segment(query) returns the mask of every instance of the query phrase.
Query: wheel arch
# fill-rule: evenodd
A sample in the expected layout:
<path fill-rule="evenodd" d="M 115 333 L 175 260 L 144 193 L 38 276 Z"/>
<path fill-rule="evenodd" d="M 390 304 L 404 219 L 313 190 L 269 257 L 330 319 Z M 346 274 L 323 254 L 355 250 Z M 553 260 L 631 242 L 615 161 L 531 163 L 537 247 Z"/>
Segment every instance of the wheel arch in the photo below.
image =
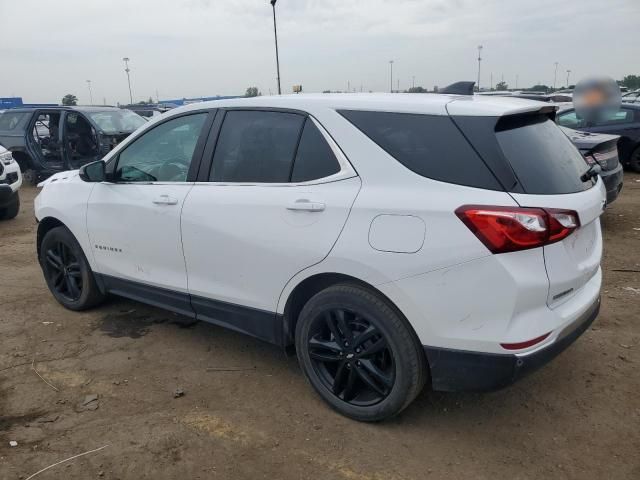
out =
<path fill-rule="evenodd" d="M 44 218 L 38 223 L 36 243 L 37 249 L 38 258 L 40 258 L 40 254 L 42 241 L 47 232 L 57 227 L 62 226 L 70 230 L 63 222 L 58 219 L 54 217 L 49 216 Z"/>
<path fill-rule="evenodd" d="M 316 294 L 325 289 L 338 284 L 349 284 L 359 286 L 373 293 L 378 296 L 383 300 L 402 318 L 414 336 L 417 341 L 418 337 L 416 331 L 398 306 L 386 295 L 373 285 L 356 277 L 347 274 L 334 272 L 323 272 L 314 274 L 301 280 L 290 292 L 284 304 L 283 319 L 283 341 L 285 347 L 290 347 L 294 344 L 295 331 L 299 315 L 305 304 Z"/>

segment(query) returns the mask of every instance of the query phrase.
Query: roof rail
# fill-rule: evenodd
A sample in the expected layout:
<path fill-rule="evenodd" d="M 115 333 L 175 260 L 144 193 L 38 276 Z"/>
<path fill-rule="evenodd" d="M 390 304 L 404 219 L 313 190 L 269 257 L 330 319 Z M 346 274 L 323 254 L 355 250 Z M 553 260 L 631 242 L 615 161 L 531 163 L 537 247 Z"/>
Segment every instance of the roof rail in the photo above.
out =
<path fill-rule="evenodd" d="M 454 83 L 439 90 L 438 93 L 444 94 L 467 95 L 473 95 L 475 82 L 473 81 L 460 81 Z"/>

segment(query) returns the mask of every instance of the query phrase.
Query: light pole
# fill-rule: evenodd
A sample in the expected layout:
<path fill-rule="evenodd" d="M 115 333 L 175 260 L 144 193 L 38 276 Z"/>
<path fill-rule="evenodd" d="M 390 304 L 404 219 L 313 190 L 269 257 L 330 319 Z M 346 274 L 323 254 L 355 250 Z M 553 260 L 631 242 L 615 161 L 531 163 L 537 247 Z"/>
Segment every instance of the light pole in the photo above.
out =
<path fill-rule="evenodd" d="M 90 105 L 93 105 L 92 93 L 91 84 L 91 80 L 86 80 L 87 83 L 90 96 Z"/>
<path fill-rule="evenodd" d="M 127 57 L 124 57 L 123 60 L 125 64 L 125 71 L 127 75 L 128 85 L 130 96 L 130 104 L 132 105 L 133 103 L 131 86 L 130 77 L 130 71 L 128 63 L 131 60 Z"/>
<path fill-rule="evenodd" d="M 567 88 L 569 88 L 570 82 L 569 84 L 570 73 L 571 75 L 571 70 L 566 70 L 567 74 Z"/>
<path fill-rule="evenodd" d="M 394 60 L 390 60 L 389 62 L 390 66 L 390 93 L 393 93 L 393 66 Z"/>
<path fill-rule="evenodd" d="M 415 89 L 415 76 L 412 76 L 412 89 Z"/>
<path fill-rule="evenodd" d="M 476 48 L 478 48 L 478 68 L 477 85 L 478 93 L 480 90 L 480 83 L 481 67 L 481 63 L 482 57 L 481 59 L 481 54 L 483 47 L 484 46 L 480 45 Z"/>
<path fill-rule="evenodd" d="M 554 82 L 553 87 L 555 92 L 557 80 L 557 72 L 559 64 L 560 63 L 556 62 L 553 64 L 555 65 L 554 78 Z"/>
<path fill-rule="evenodd" d="M 276 62 L 277 70 L 277 80 L 278 94 L 281 95 L 280 71 L 279 66 L 279 57 L 278 48 L 277 35 L 276 18 L 275 7 L 277 0 L 269 0 L 273 10 L 274 33 L 275 43 Z"/>
<path fill-rule="evenodd" d="M 518 88 L 518 84 L 519 76 L 517 73 L 516 76 L 515 87 L 516 91 Z"/>

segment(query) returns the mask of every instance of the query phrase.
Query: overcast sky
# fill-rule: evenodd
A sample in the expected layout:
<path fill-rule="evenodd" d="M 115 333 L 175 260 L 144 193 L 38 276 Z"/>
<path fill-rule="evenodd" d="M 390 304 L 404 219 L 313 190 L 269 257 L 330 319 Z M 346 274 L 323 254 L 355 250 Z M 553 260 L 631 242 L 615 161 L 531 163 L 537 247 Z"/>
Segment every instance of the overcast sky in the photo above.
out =
<path fill-rule="evenodd" d="M 415 84 L 431 88 L 464 79 L 477 79 L 477 46 L 483 44 L 481 86 L 488 86 L 492 72 L 494 85 L 503 78 L 509 85 L 522 87 L 537 83 L 554 84 L 554 62 L 559 62 L 558 85 L 566 83 L 566 70 L 571 68 L 571 83 L 589 74 L 606 74 L 620 80 L 624 74 L 640 74 L 640 44 L 637 33 L 640 22 L 640 0 L 399 0 L 278 0 L 277 7 L 281 71 L 283 92 L 290 93 L 293 84 L 302 84 L 305 91 L 346 90 L 349 81 L 352 88 L 377 91 L 389 89 L 389 59 L 394 59 L 394 87 L 409 88 L 415 75 Z M 134 101 L 158 96 L 162 99 L 202 96 L 243 94 L 247 86 L 257 86 L 265 95 L 276 90 L 272 11 L 267 0 L 0 0 L 0 96 L 22 96 L 25 102 L 59 102 L 64 93 L 74 93 L 82 104 L 90 102 L 86 79 L 92 80 L 94 101 L 128 102 L 128 89 L 122 58 L 129 57 Z"/>

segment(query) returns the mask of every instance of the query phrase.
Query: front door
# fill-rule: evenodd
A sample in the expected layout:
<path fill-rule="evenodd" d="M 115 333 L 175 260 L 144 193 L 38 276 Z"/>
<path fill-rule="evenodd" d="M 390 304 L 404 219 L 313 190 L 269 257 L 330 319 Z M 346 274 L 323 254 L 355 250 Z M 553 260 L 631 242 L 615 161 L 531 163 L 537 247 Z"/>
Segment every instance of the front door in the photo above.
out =
<path fill-rule="evenodd" d="M 286 284 L 295 274 L 325 258 L 338 238 L 360 187 L 360 180 L 338 148 L 313 119 L 297 113 L 245 110 L 231 110 L 226 112 L 212 159 L 212 168 L 205 182 L 196 183 L 185 201 L 182 218 L 182 239 L 193 306 L 199 318 L 240 330 L 271 341 L 275 340 L 270 318 L 274 317 L 279 297 Z"/>
<path fill-rule="evenodd" d="M 126 147 L 107 167 L 112 181 L 95 185 L 88 202 L 87 225 L 97 271 L 103 275 L 108 288 L 120 294 L 134 298 L 143 296 L 152 303 L 155 297 L 160 298 L 156 303 L 170 302 L 166 306 L 182 313 L 191 312 L 187 291 L 187 282 L 180 230 L 180 215 L 184 201 L 193 184 L 194 172 L 204 141 L 202 133 L 206 129 L 207 117 L 214 113 L 197 112 L 172 118 L 146 131 Z M 150 287 L 158 287 L 167 290 L 164 296 L 158 294 L 158 290 Z"/>

